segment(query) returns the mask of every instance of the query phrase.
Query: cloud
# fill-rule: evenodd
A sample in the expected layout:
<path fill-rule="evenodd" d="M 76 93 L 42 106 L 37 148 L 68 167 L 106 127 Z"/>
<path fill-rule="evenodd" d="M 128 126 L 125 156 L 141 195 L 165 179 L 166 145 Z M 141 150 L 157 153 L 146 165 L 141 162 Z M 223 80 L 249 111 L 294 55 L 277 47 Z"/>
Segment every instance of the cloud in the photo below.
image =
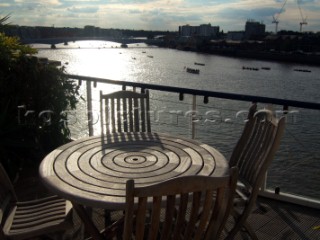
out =
<path fill-rule="evenodd" d="M 45 5 L 59 5 L 61 4 L 59 0 L 33 0 L 29 1 L 21 0 L 15 0 L 15 3 L 26 5 L 38 5 L 36 4 Z"/>
<path fill-rule="evenodd" d="M 97 13 L 99 9 L 99 7 L 78 7 L 72 6 L 74 7 L 67 8 L 67 11 L 74 13 Z"/>
<path fill-rule="evenodd" d="M 310 3 L 314 3 L 317 1 L 313 0 L 297 0 L 298 3 L 302 5 Z"/>
<path fill-rule="evenodd" d="M 276 11 L 276 9 L 274 8 L 267 8 L 251 9 L 245 10 L 247 9 L 239 9 L 231 8 L 227 8 L 222 10 L 218 13 L 218 16 L 225 18 L 241 19 L 256 18 L 262 18 L 267 16 L 269 17 L 273 15 Z"/>
<path fill-rule="evenodd" d="M 10 5 L 14 3 L 14 0 L 2 0 L 0 4 L 5 5 L 10 4 Z"/>
<path fill-rule="evenodd" d="M 156 0 L 114 0 L 109 2 L 120 4 L 138 4 L 145 3 L 156 2 Z"/>
<path fill-rule="evenodd" d="M 85 3 L 92 4 L 92 3 L 94 4 L 102 1 L 100 0 L 65 0 L 61 3 L 67 3 L 65 2 L 76 4 L 80 2 L 82 3 L 80 4 Z"/>

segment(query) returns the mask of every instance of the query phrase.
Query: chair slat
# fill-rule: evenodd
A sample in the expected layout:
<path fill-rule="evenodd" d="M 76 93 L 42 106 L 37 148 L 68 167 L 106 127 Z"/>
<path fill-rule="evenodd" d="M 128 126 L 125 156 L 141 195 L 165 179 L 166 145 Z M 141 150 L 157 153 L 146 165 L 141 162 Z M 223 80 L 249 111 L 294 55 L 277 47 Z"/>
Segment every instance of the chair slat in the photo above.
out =
<path fill-rule="evenodd" d="M 121 122 L 122 124 L 121 108 L 122 104 L 123 104 L 122 99 L 118 98 L 116 100 L 115 98 L 116 104 L 116 112 L 115 114 L 116 118 L 116 122 L 117 130 L 118 132 L 122 132 L 122 127 Z"/>
<path fill-rule="evenodd" d="M 230 176 L 220 177 L 198 176 L 188 176 L 173 178 L 161 183 L 142 187 L 135 187 L 134 180 L 127 181 L 125 220 L 123 235 L 124 240 L 134 239 L 138 240 L 142 240 L 146 231 L 150 231 L 147 239 L 204 239 L 218 239 L 227 219 L 232 203 L 237 180 L 237 169 L 233 167 L 230 171 Z M 164 219 L 160 212 L 160 208 L 161 204 L 165 204 L 165 208 L 161 209 L 165 212 Z M 148 207 L 147 198 L 153 198 L 153 203 Z M 134 206 L 138 199 L 138 208 L 134 212 Z M 191 212 L 187 211 L 189 205 L 191 208 Z M 220 204 L 212 204 L 217 201 Z M 151 214 L 151 219 L 148 215 Z M 212 224 L 214 220 L 214 227 Z M 133 230 L 135 226 L 136 231 Z"/>
<path fill-rule="evenodd" d="M 157 196 L 153 198 L 152 212 L 151 219 L 151 225 L 149 231 L 148 239 L 150 240 L 154 240 L 157 239 L 157 235 L 158 235 L 161 213 L 161 208 L 162 198 L 158 196 Z"/>
<path fill-rule="evenodd" d="M 145 91 L 145 93 L 140 93 L 129 91 L 120 91 L 108 94 L 103 94 L 100 90 L 100 97 L 101 125 L 102 133 L 104 133 L 104 127 L 106 124 L 106 133 L 115 132 L 151 132 L 150 110 L 149 107 L 149 91 Z"/>
<path fill-rule="evenodd" d="M 267 110 L 263 110 L 255 113 L 253 117 L 246 123 L 242 134 L 230 158 L 230 167 L 237 166 L 239 170 L 239 179 L 242 184 L 239 184 L 237 191 L 239 199 L 245 202 L 240 210 L 236 207 L 239 201 L 238 198 L 235 202 L 233 211 L 233 215 L 235 219 L 235 225 L 229 233 L 228 239 L 233 239 L 235 235 L 242 227 L 247 226 L 246 220 L 250 213 L 252 208 L 255 203 L 258 193 L 263 183 L 264 177 L 270 165 L 279 146 L 284 131 L 285 123 L 285 116 L 278 119 L 274 117 L 272 112 Z M 252 239 L 257 239 L 253 232 L 248 230 L 249 233 Z"/>
<path fill-rule="evenodd" d="M 186 227 L 184 235 L 184 239 L 189 240 L 193 236 L 192 234 L 196 226 L 195 226 L 197 221 L 200 207 L 201 193 L 202 192 L 195 192 L 193 193 L 192 206 L 190 216 L 188 223 Z"/>
<path fill-rule="evenodd" d="M 128 180 L 126 183 L 126 200 L 125 213 L 126 217 L 124 223 L 124 229 L 126 229 L 127 230 L 123 232 L 123 239 L 132 239 L 133 226 L 134 210 L 134 181 L 132 180 Z"/>
<path fill-rule="evenodd" d="M 129 112 L 130 116 L 129 114 L 130 122 L 130 132 L 134 132 L 134 121 L 133 123 L 134 115 L 134 109 L 133 102 L 132 98 L 127 99 L 129 100 Z"/>
<path fill-rule="evenodd" d="M 110 104 L 111 112 L 111 123 L 109 123 L 109 127 L 110 126 L 112 130 L 109 132 L 115 132 L 116 126 L 116 120 L 115 105 L 115 99 L 110 99 L 110 103 L 108 104 Z"/>
<path fill-rule="evenodd" d="M 225 211 L 229 212 L 229 210 L 232 205 L 233 196 L 226 199 L 224 197 L 225 194 L 229 194 L 230 193 L 226 192 L 226 188 L 222 187 L 222 188 L 217 189 L 214 207 L 211 214 L 211 217 L 208 228 L 208 233 L 205 237 L 206 240 L 212 239 L 209 237 L 212 236 L 217 236 L 223 229 L 223 225 L 216 224 L 220 222 L 220 221 L 225 222 L 226 220 L 226 215 L 223 215 L 224 210 Z M 234 178 L 233 180 L 230 181 L 234 181 Z"/>
<path fill-rule="evenodd" d="M 127 100 L 129 99 L 123 99 L 123 107 L 122 105 L 123 109 L 123 130 L 124 132 L 128 132 L 128 117 L 127 104 Z"/>
<path fill-rule="evenodd" d="M 134 109 L 134 130 L 135 132 L 139 132 L 140 130 L 140 118 L 139 111 L 140 109 L 139 104 L 139 100 L 135 98 L 133 99 Z"/>
<path fill-rule="evenodd" d="M 161 234 L 161 240 L 171 239 L 169 237 L 171 233 L 171 229 L 172 225 L 174 212 L 175 206 L 175 195 L 168 195 L 166 201 L 166 208 L 165 219 L 163 223 L 163 226 Z"/>
<path fill-rule="evenodd" d="M 33 216 L 33 214 L 36 215 L 36 216 L 50 214 L 56 212 L 65 212 L 65 202 L 53 205 L 48 204 L 48 206 L 46 207 L 38 208 L 37 206 L 27 210 L 21 209 L 20 208 L 17 210 L 20 210 L 16 212 L 15 220 L 24 219 L 28 218 Z M 35 209 L 37 210 L 35 214 Z"/>
<path fill-rule="evenodd" d="M 194 239 L 194 240 L 201 239 L 206 226 L 209 221 L 209 218 L 211 211 L 213 203 L 213 197 L 212 197 L 214 193 L 212 190 L 208 190 L 210 191 L 206 191 L 205 196 L 204 203 L 202 209 L 201 217 L 200 218 L 199 225 L 195 234 Z"/>
<path fill-rule="evenodd" d="M 145 197 L 141 197 L 143 198 L 139 198 L 139 202 L 137 211 L 136 220 L 136 227 L 135 234 L 137 239 L 144 239 L 144 229 L 146 219 L 147 203 L 147 198 Z"/>
<path fill-rule="evenodd" d="M 151 125 L 150 110 L 149 108 L 150 104 L 149 95 L 148 96 L 146 99 L 145 110 L 146 111 L 144 111 L 146 115 L 145 117 L 146 119 L 146 130 L 147 132 L 151 132 Z M 149 94 L 149 93 L 148 90 L 146 94 Z"/>
<path fill-rule="evenodd" d="M 141 114 L 140 119 L 139 126 L 141 123 L 141 130 L 142 132 L 146 132 L 146 111 L 142 110 L 145 109 L 145 101 L 142 100 L 144 99 L 140 99 L 140 109 L 141 107 L 140 116 Z"/>
<path fill-rule="evenodd" d="M 39 199 L 22 202 L 17 201 L 13 186 L 8 177 L 1 164 L 0 165 L 0 185 L 1 189 L 7 188 L 9 190 L 7 193 L 7 199 L 10 199 L 10 204 L 8 204 L 2 210 L 3 215 L 1 220 L 2 224 L 2 228 L 0 232 L 0 239 L 28 239 L 44 235 L 49 233 L 60 232 L 72 227 L 71 208 L 71 204 L 68 202 L 55 196 L 52 196 Z M 2 180 L 6 179 L 6 181 Z"/>
<path fill-rule="evenodd" d="M 48 214 L 42 214 L 38 215 L 34 214 L 33 216 L 24 216 L 26 217 L 19 219 L 21 220 L 15 219 L 14 220 L 11 226 L 11 230 L 9 231 L 20 229 L 25 229 L 33 227 L 38 227 L 38 225 L 45 224 L 49 223 L 54 220 L 62 220 L 65 216 L 65 212 L 63 209 L 63 211 L 47 213 Z"/>
<path fill-rule="evenodd" d="M 180 199 L 180 204 L 179 206 L 177 219 L 175 224 L 175 228 L 173 236 L 173 239 L 179 239 L 180 237 L 180 233 L 183 232 L 183 228 L 185 223 L 185 218 L 187 209 L 188 201 L 188 194 L 181 194 Z"/>

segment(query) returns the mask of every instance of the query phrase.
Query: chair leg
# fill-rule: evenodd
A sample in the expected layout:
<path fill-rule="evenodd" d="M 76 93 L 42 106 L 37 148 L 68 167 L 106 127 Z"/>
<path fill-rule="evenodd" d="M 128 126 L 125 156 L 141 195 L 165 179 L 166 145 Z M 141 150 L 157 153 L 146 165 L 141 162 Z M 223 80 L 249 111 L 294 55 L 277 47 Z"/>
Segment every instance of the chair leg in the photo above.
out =
<path fill-rule="evenodd" d="M 230 214 L 232 217 L 234 222 L 234 226 L 233 227 L 232 226 L 230 231 L 227 231 L 227 238 L 226 236 L 225 240 L 233 240 L 236 235 L 241 229 L 241 225 L 242 225 L 239 221 L 239 214 L 233 209 Z"/>
<path fill-rule="evenodd" d="M 242 226 L 235 227 L 228 233 L 227 234 L 227 238 L 226 236 L 225 240 L 233 240 L 238 232 L 240 232 L 243 228 L 244 232 L 245 232 L 249 235 L 250 239 L 254 240 L 258 240 L 258 238 L 254 231 L 251 227 L 246 221 Z"/>
<path fill-rule="evenodd" d="M 248 233 L 251 239 L 256 240 L 258 240 L 258 238 L 251 226 L 246 222 L 243 224 L 243 227 Z"/>
<path fill-rule="evenodd" d="M 85 230 L 91 235 L 93 239 L 98 240 L 104 240 L 103 236 L 100 233 L 94 224 L 91 220 L 84 208 L 84 207 L 80 205 L 73 202 L 73 207 L 81 219 L 85 227 Z"/>
<path fill-rule="evenodd" d="M 64 232 L 58 232 L 53 234 L 47 235 L 45 235 L 45 239 L 56 240 L 64 240 Z"/>

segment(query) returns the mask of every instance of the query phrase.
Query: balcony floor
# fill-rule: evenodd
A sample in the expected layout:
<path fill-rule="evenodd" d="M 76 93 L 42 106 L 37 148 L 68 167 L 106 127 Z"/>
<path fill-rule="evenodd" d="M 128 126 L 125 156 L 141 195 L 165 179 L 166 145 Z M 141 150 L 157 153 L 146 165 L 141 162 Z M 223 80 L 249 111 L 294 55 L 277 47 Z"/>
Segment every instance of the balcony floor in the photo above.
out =
<path fill-rule="evenodd" d="M 291 240 L 295 239 L 300 240 L 313 240 L 320 239 L 320 229 L 316 230 L 315 228 L 320 226 L 320 210 L 301 206 L 293 204 L 260 197 L 258 200 L 258 205 L 252 212 L 248 221 L 256 233 L 259 239 L 264 240 L 275 240 L 286 239 Z M 246 239 L 245 234 L 238 234 L 237 239 Z"/>
<path fill-rule="evenodd" d="M 283 202 L 260 197 L 258 200 L 258 205 L 252 212 L 249 218 L 249 223 L 255 231 L 259 239 L 264 240 L 276 240 L 280 239 L 289 240 L 320 240 L 320 210 Z M 46 194 L 46 190 L 35 177 L 32 177 L 27 180 L 23 178 L 15 184 L 18 197 L 21 200 L 26 200 L 34 195 L 39 196 Z M 85 239 L 85 234 L 80 220 L 76 214 L 74 214 L 74 228 L 70 230 L 66 233 L 65 239 L 81 240 Z M 104 211 L 101 209 L 93 209 L 92 214 L 92 218 L 99 229 L 104 228 Z M 239 233 L 234 240 L 248 239 L 245 233 L 241 234 Z M 30 189 L 26 185 L 32 185 L 32 191 L 25 192 L 26 189 Z"/>

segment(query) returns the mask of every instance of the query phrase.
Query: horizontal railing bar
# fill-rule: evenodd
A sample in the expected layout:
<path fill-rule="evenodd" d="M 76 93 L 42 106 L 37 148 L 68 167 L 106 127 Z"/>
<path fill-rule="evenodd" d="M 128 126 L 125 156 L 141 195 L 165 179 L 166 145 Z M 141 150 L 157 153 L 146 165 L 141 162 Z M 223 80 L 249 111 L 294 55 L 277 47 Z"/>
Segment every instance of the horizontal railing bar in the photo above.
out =
<path fill-rule="evenodd" d="M 320 209 L 320 200 L 315 199 L 313 198 L 295 195 L 294 194 L 286 193 L 275 194 L 275 193 L 269 190 L 265 190 L 260 192 L 259 191 L 259 196 L 260 196 L 273 199 L 275 200 L 287 202 L 292 203 L 299 205 L 313 208 L 318 209 Z"/>
<path fill-rule="evenodd" d="M 111 84 L 118 85 L 136 87 L 144 89 L 149 89 L 161 91 L 180 93 L 187 94 L 218 98 L 235 100 L 251 102 L 264 103 L 301 108 L 312 109 L 320 110 L 320 103 L 307 102 L 303 101 L 290 100 L 275 98 L 265 97 L 250 95 L 231 93 L 220 92 L 194 89 L 177 87 L 160 85 L 145 83 L 140 83 L 134 82 L 113 80 L 93 77 L 84 76 L 67 74 L 66 75 L 68 78 L 73 79 Z"/>

